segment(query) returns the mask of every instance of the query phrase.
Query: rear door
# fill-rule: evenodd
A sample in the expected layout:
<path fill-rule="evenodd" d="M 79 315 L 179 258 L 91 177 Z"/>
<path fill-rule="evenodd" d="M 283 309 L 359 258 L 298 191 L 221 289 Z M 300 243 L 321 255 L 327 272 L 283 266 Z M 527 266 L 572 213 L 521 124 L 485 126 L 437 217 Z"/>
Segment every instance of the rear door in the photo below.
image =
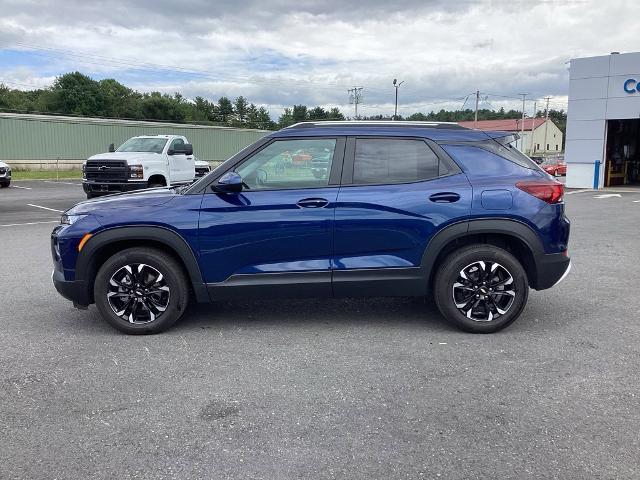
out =
<path fill-rule="evenodd" d="M 338 296 L 379 295 L 419 295 L 427 290 L 422 274 L 421 263 L 428 242 L 437 231 L 446 225 L 469 218 L 472 194 L 471 187 L 466 177 L 452 160 L 434 143 L 421 138 L 391 137 L 354 137 L 348 139 L 343 170 L 342 183 L 337 199 L 334 238 L 334 255 L 332 261 L 334 294 Z"/>

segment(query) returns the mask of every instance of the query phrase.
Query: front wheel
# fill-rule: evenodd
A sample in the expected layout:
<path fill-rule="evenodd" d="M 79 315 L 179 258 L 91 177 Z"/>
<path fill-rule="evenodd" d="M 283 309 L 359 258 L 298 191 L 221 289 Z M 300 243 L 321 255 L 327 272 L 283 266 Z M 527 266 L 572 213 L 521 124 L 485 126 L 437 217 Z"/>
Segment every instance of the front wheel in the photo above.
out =
<path fill-rule="evenodd" d="M 526 273 L 519 261 L 509 251 L 490 245 L 473 245 L 453 252 L 442 263 L 435 277 L 434 294 L 437 306 L 445 318 L 462 330 L 474 333 L 493 333 L 506 327 L 518 318 L 526 304 L 528 296 L 528 281 Z"/>
<path fill-rule="evenodd" d="M 158 333 L 170 327 L 181 317 L 187 306 L 189 297 L 188 282 L 182 266 L 171 256 L 160 250 L 145 248 L 130 248 L 114 255 L 107 260 L 99 270 L 94 285 L 94 295 L 97 308 L 110 325 L 123 332 L 130 334 L 139 334 Z"/>
<path fill-rule="evenodd" d="M 10 186 L 10 181 L 8 181 L 0 183 L 0 188 L 6 188 Z"/>

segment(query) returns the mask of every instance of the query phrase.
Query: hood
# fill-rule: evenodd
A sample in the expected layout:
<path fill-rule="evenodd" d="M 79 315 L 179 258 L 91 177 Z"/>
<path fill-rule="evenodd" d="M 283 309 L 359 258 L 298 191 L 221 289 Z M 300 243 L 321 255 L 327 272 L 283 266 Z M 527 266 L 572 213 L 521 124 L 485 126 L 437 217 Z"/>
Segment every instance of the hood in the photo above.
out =
<path fill-rule="evenodd" d="M 128 164 L 134 164 L 141 160 L 147 161 L 162 158 L 162 154 L 160 154 L 149 152 L 113 152 L 109 153 L 105 153 L 94 155 L 88 158 L 88 160 L 127 160 Z"/>
<path fill-rule="evenodd" d="M 110 210 L 118 208 L 128 209 L 133 208 L 160 206 L 168 202 L 178 194 L 175 187 L 160 187 L 133 191 L 135 192 L 113 194 L 84 201 L 77 204 L 66 212 L 68 214 L 86 214 L 106 209 Z"/>
<path fill-rule="evenodd" d="M 205 161 L 198 160 L 194 160 L 194 165 L 197 166 L 204 167 L 208 167 L 209 165 L 209 163 Z"/>
<path fill-rule="evenodd" d="M 7 168 L 9 168 L 9 165 L 4 162 L 0 161 L 0 167 Z"/>

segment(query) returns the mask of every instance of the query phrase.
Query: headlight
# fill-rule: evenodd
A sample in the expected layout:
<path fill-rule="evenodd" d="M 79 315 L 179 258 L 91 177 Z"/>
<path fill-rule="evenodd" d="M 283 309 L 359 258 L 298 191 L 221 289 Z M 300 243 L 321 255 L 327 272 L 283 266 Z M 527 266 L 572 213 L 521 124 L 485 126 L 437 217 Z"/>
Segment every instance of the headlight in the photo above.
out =
<path fill-rule="evenodd" d="M 64 225 L 71 225 L 75 223 L 79 220 L 87 216 L 88 215 L 74 215 L 62 214 L 61 218 L 60 223 Z"/>
<path fill-rule="evenodd" d="M 143 166 L 141 165 L 132 165 L 129 167 L 130 171 L 130 178 L 140 179 L 144 178 L 143 170 Z"/>
<path fill-rule="evenodd" d="M 86 179 L 86 163 L 83 163 L 82 166 L 82 178 L 85 179 Z"/>

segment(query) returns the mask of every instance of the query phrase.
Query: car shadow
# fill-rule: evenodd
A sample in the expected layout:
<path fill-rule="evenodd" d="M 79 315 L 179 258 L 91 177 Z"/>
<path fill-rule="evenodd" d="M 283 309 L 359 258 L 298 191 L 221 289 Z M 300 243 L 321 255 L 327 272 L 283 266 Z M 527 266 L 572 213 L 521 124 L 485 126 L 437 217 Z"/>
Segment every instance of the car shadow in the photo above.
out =
<path fill-rule="evenodd" d="M 458 331 L 445 321 L 435 305 L 422 298 L 403 297 L 401 298 L 370 298 L 282 300 L 244 300 L 222 301 L 209 304 L 191 304 L 180 321 L 171 329 L 186 331 L 196 329 L 239 327 L 274 327 L 293 324 L 338 326 L 343 325 L 361 325 L 418 326 L 447 331 Z"/>

